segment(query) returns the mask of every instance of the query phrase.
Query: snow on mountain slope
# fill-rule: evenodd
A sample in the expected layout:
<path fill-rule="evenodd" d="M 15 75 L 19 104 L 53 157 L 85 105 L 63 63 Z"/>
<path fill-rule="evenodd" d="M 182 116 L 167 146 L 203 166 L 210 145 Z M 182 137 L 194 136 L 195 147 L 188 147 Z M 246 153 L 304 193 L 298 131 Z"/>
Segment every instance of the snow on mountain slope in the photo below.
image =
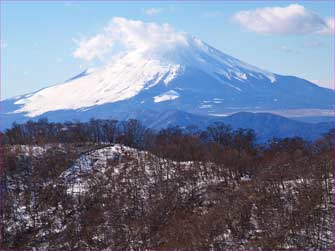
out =
<path fill-rule="evenodd" d="M 5 122 L 2 126 L 7 127 L 13 122 L 23 122 L 31 118 L 47 117 L 53 121 L 78 119 L 86 120 L 92 117 L 101 118 L 123 118 L 136 113 L 140 110 L 153 110 L 160 112 L 171 110 L 176 110 L 203 115 L 219 114 L 224 115 L 242 111 L 265 111 L 269 112 L 277 110 L 317 109 L 334 110 L 334 91 L 320 87 L 306 80 L 291 76 L 284 76 L 266 71 L 245 63 L 214 48 L 197 38 L 183 33 L 165 34 L 171 31 L 165 26 L 157 26 L 136 21 L 131 21 L 135 25 L 131 35 L 127 29 L 123 35 L 127 41 L 132 47 L 125 52 L 116 56 L 103 67 L 88 70 L 63 83 L 49 87 L 33 93 L 2 101 L 2 118 Z M 91 48 L 82 48 L 77 54 L 84 54 L 91 57 L 92 53 Z M 141 26 L 147 26 L 146 32 L 135 33 Z M 152 35 L 153 31 L 162 30 L 160 36 Z M 132 41 L 128 41 L 129 36 L 134 36 Z M 117 20 L 121 23 L 127 21 L 123 19 Z"/>
<path fill-rule="evenodd" d="M 274 74 L 261 70 L 222 53 L 204 43 L 197 38 L 189 37 L 187 45 L 171 49 L 162 54 L 149 51 L 133 51 L 118 57 L 111 63 L 106 66 L 89 73 L 84 74 L 65 83 L 46 88 L 31 95 L 16 100 L 15 104 L 23 106 L 13 112 L 18 113 L 25 112 L 30 117 L 34 117 L 42 114 L 46 112 L 64 109 L 77 109 L 125 100 L 133 97 L 143 90 L 146 90 L 160 83 L 167 85 L 181 74 L 185 68 L 193 68 L 207 73 L 215 78 L 223 84 L 238 90 L 238 88 L 228 83 L 217 75 L 221 75 L 228 79 L 236 79 L 240 81 L 244 81 L 249 77 L 254 77 L 260 79 L 268 79 L 272 82 L 276 82 Z"/>
<path fill-rule="evenodd" d="M 27 98 L 20 99 L 14 103 L 23 105 L 21 109 L 15 111 L 16 113 L 23 112 L 27 112 L 30 117 L 37 116 L 49 111 L 64 109 L 78 109 L 127 99 L 134 96 L 145 88 L 149 88 L 162 80 L 167 84 L 172 80 L 179 69 L 178 65 L 175 65 L 167 63 L 165 64 L 154 59 L 146 59 L 135 53 L 132 53 L 116 61 L 112 64 L 97 70 L 84 76 L 70 81 L 63 84 L 50 87 L 42 90 L 34 94 Z"/>
<path fill-rule="evenodd" d="M 175 91 L 171 90 L 169 91 L 168 91 L 158 96 L 155 96 L 154 98 L 154 102 L 157 103 L 170 100 L 173 100 L 179 97 L 179 93 Z"/>

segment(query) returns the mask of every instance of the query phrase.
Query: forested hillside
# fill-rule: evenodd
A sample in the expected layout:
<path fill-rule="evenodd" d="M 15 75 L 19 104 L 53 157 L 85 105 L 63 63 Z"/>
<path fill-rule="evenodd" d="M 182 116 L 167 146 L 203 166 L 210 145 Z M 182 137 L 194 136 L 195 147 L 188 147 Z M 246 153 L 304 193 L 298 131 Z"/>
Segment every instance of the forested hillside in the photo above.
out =
<path fill-rule="evenodd" d="M 145 128 L 136 120 L 121 122 L 105 120 L 92 120 L 87 123 L 48 123 L 46 119 L 21 125 L 15 124 L 2 135 L 4 173 L 3 180 L 4 208 L 2 217 L 3 227 L 3 248 L 8 249 L 123 249 L 303 249 L 333 249 L 333 216 L 334 202 L 333 198 L 334 132 L 330 132 L 314 142 L 307 142 L 300 138 L 274 139 L 263 145 L 255 144 L 257 136 L 252 130 L 233 130 L 227 125 L 216 123 L 204 130 L 193 127 L 182 129 L 177 127 L 155 131 Z"/>

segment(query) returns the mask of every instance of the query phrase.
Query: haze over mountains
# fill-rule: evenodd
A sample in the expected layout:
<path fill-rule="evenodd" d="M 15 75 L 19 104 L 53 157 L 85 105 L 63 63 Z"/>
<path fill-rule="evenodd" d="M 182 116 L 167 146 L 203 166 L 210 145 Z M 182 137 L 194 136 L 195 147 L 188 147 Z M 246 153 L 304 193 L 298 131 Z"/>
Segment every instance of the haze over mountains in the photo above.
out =
<path fill-rule="evenodd" d="M 334 109 L 334 90 L 322 88 L 306 80 L 292 76 L 285 76 L 269 72 L 243 62 L 216 49 L 197 38 L 182 33 L 177 39 L 166 38 L 162 43 L 167 46 L 163 49 L 149 47 L 131 50 L 116 57 L 110 62 L 101 68 L 87 70 L 65 82 L 28 94 L 2 101 L 2 128 L 8 128 L 14 121 L 19 123 L 46 116 L 50 121 L 87 120 L 93 117 L 122 119 L 133 118 L 139 119 L 147 125 L 156 128 L 161 128 L 168 125 L 183 125 L 196 124 L 201 126 L 216 120 L 223 120 L 222 116 L 226 116 L 237 112 L 270 112 L 289 115 L 292 110 L 300 116 L 309 115 L 317 115 L 321 112 L 328 114 Z M 264 116 L 255 116 L 245 113 L 238 115 L 246 118 L 237 125 L 245 128 L 250 119 L 263 120 Z M 267 115 L 267 119 L 282 120 L 273 115 Z"/>

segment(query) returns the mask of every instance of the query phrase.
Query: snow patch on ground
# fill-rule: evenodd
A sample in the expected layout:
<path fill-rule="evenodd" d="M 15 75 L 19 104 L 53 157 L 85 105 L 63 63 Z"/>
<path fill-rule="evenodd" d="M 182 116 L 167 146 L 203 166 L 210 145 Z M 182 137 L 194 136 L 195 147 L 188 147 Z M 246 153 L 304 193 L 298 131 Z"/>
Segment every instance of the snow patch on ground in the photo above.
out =
<path fill-rule="evenodd" d="M 212 105 L 200 105 L 199 108 L 202 109 L 207 109 L 212 107 Z"/>
<path fill-rule="evenodd" d="M 160 95 L 154 97 L 154 102 L 157 103 L 165 101 L 168 101 L 173 100 L 179 98 L 179 93 L 173 90 L 170 90 Z"/>

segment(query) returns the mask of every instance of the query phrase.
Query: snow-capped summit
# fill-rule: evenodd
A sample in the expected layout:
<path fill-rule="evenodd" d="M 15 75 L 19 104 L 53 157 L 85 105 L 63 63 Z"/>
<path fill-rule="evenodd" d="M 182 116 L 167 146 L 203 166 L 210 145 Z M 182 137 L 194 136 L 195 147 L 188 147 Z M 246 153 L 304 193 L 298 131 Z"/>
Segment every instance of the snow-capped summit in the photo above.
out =
<path fill-rule="evenodd" d="M 199 39 L 193 37 L 189 37 L 183 46 L 177 45 L 173 48 L 170 48 L 162 53 L 157 52 L 136 50 L 127 53 L 114 59 L 114 61 L 99 69 L 88 70 L 67 82 L 47 88 L 35 93 L 16 100 L 14 104 L 23 105 L 13 113 L 18 113 L 25 112 L 27 116 L 34 117 L 47 112 L 65 109 L 81 109 L 108 103 L 112 103 L 132 98 L 144 90 L 147 90 L 159 84 L 169 86 L 169 83 L 180 76 L 187 70 L 191 69 L 195 71 L 204 72 L 223 85 L 238 91 L 243 91 L 240 87 L 228 82 L 233 79 L 242 82 L 252 78 L 268 81 L 272 83 L 276 80 L 275 75 L 269 72 L 264 71 L 240 61 L 221 52 L 206 44 Z M 174 98 L 179 96 L 175 90 L 170 90 L 167 92 L 175 92 Z M 153 98 L 156 103 L 163 99 Z"/>
<path fill-rule="evenodd" d="M 3 101 L 3 115 L 9 124 L 16 120 L 22 121 L 26 119 L 42 116 L 46 116 L 52 119 L 70 120 L 74 118 L 81 119 L 91 116 L 100 117 L 117 117 L 120 113 L 125 114 L 141 109 L 148 109 L 160 111 L 177 109 L 188 112 L 206 115 L 223 114 L 241 111 L 262 111 L 300 109 L 333 109 L 333 103 L 334 91 L 320 87 L 308 81 L 295 77 L 278 75 L 243 62 L 216 49 L 195 37 L 181 33 L 173 36 L 160 36 L 161 46 L 146 42 L 144 46 L 128 49 L 126 53 L 121 54 L 103 67 L 86 71 L 61 84 L 55 85 L 30 94 Z"/>

